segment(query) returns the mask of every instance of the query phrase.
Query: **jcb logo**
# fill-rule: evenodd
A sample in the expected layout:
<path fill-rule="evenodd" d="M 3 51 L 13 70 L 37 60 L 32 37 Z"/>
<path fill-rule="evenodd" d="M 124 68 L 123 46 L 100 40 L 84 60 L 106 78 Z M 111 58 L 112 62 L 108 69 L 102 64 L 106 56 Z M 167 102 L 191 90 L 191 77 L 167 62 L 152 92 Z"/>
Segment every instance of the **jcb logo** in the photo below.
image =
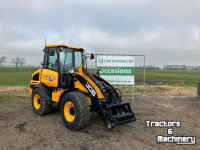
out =
<path fill-rule="evenodd" d="M 92 96 L 94 96 L 95 98 L 96 93 L 92 86 L 87 82 L 86 86 L 89 91 L 91 92 Z"/>
<path fill-rule="evenodd" d="M 54 80 L 54 76 L 46 76 L 46 79 L 50 81 L 53 81 Z"/>

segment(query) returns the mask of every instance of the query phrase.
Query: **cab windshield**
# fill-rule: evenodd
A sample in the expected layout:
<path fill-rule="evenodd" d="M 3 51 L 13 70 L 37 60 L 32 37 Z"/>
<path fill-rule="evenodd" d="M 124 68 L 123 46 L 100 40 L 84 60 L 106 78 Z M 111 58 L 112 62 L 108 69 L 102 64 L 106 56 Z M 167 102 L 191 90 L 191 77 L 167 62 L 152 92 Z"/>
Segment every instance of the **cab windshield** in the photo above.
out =
<path fill-rule="evenodd" d="M 60 60 L 61 72 L 63 72 L 64 70 L 64 72 L 70 69 L 75 69 L 75 71 L 77 71 L 79 66 L 82 65 L 84 65 L 84 61 L 82 55 L 82 51 L 80 50 L 72 49 L 64 47 L 60 47 Z"/>

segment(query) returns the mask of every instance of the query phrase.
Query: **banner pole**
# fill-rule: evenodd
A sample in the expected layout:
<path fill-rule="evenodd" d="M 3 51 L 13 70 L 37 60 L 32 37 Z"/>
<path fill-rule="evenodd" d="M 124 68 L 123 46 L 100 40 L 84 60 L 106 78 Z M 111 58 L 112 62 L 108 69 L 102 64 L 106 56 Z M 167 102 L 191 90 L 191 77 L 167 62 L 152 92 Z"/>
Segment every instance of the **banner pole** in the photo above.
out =
<path fill-rule="evenodd" d="M 133 107 L 134 105 L 134 99 L 135 101 L 134 97 L 135 95 L 134 84 L 132 87 L 132 103 L 131 101 L 132 105 Z"/>
<path fill-rule="evenodd" d="M 135 97 L 134 99 L 135 93 L 135 89 L 134 91 L 135 83 L 135 72 L 134 73 L 134 82 L 132 88 L 132 107 L 134 104 Z M 135 65 L 136 63 L 135 56 L 133 56 L 134 58 L 134 67 L 137 66 Z M 135 70 L 135 68 L 134 68 L 134 72 Z"/>
<path fill-rule="evenodd" d="M 143 71 L 143 75 L 144 75 L 143 80 L 143 84 L 145 87 L 146 82 L 145 84 L 146 80 L 146 74 L 145 76 L 146 68 L 146 61 L 145 63 L 146 59 L 144 54 L 144 64 L 143 68 L 144 66 Z"/>
<path fill-rule="evenodd" d="M 95 73 L 93 74 L 96 74 L 97 70 L 97 54 L 95 54 Z"/>

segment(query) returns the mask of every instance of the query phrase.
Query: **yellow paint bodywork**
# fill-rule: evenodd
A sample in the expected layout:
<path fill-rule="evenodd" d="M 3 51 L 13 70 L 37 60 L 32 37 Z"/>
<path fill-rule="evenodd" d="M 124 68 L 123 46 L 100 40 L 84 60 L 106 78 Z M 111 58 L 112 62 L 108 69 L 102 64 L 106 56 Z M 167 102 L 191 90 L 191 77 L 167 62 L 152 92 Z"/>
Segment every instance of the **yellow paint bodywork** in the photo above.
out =
<path fill-rule="evenodd" d="M 34 97 L 33 101 L 35 109 L 38 109 L 36 110 L 40 109 L 41 105 L 41 102 L 39 94 L 36 94 Z"/>
<path fill-rule="evenodd" d="M 29 86 L 29 95 L 32 96 L 32 94 L 33 88 L 32 90 Z"/>
<path fill-rule="evenodd" d="M 36 85 L 40 83 L 41 79 L 41 70 L 43 69 L 38 69 L 40 70 L 35 71 L 32 76 L 31 80 L 31 84 L 36 84 Z M 39 73 L 39 81 L 37 81 L 33 80 L 33 76 Z"/>
<path fill-rule="evenodd" d="M 70 101 L 67 101 L 64 106 L 64 115 L 67 121 L 69 122 L 73 122 L 75 118 L 76 112 L 74 104 Z M 74 111 L 72 114 L 70 110 L 73 109 Z"/>
<path fill-rule="evenodd" d="M 84 49 L 82 47 L 78 47 L 70 46 L 63 44 L 54 44 L 50 45 L 48 45 L 44 46 L 47 48 L 51 48 L 61 46 L 74 49 Z"/>
<path fill-rule="evenodd" d="M 81 81 L 78 81 L 75 77 L 75 81 L 74 85 L 75 83 L 75 88 L 77 88 L 82 91 L 87 92 L 88 92 L 86 88 L 79 82 Z M 91 98 L 88 96 L 86 96 L 87 100 L 90 106 L 91 104 L 92 106 Z"/>
<path fill-rule="evenodd" d="M 82 67 L 80 65 L 78 72 L 75 73 L 78 74 L 87 80 L 94 88 L 97 93 L 99 99 L 105 98 L 102 93 L 98 86 L 82 71 Z M 75 88 L 77 88 L 83 91 L 87 92 L 87 89 L 77 80 L 75 83 Z"/>
<path fill-rule="evenodd" d="M 58 103 L 60 99 L 60 97 L 64 91 L 64 89 L 60 88 L 58 90 L 54 90 L 52 94 L 52 100 L 53 102 L 57 102 Z"/>
<path fill-rule="evenodd" d="M 35 85 L 39 84 L 41 81 L 41 70 L 43 69 L 38 69 L 38 70 L 34 72 L 31 78 L 31 80 L 30 84 Z M 33 80 L 33 76 L 37 74 L 39 74 L 39 81 L 37 81 Z M 32 91 L 34 90 L 29 87 L 29 91 L 30 97 L 32 95 Z"/>
<path fill-rule="evenodd" d="M 82 85 L 80 81 L 75 78 L 75 88 L 77 88 L 82 91 L 87 92 L 89 91 Z"/>
<path fill-rule="evenodd" d="M 42 73 L 41 82 L 45 84 L 46 86 L 51 87 L 58 87 L 58 72 L 53 71 L 48 69 L 42 69 Z M 53 81 L 49 80 L 48 77 L 53 77 Z"/>

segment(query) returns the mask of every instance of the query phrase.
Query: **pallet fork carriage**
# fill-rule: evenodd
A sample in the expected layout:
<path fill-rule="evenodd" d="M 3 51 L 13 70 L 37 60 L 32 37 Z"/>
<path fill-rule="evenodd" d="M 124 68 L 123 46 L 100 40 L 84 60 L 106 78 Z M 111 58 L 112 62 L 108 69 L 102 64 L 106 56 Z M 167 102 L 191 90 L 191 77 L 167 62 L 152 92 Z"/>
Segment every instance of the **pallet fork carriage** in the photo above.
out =
<path fill-rule="evenodd" d="M 48 113 L 51 111 L 53 103 L 57 103 L 61 110 L 62 118 L 64 123 L 68 129 L 73 130 L 78 130 L 83 128 L 89 123 L 90 119 L 90 111 L 96 111 L 99 116 L 104 122 L 109 130 L 119 125 L 134 121 L 136 121 L 135 116 L 131 109 L 130 104 L 126 102 L 122 102 L 122 96 L 120 91 L 116 89 L 106 81 L 100 77 L 98 72 L 96 75 L 89 73 L 85 65 L 85 60 L 84 49 L 79 47 L 74 47 L 63 44 L 56 44 L 54 45 L 49 45 L 45 46 L 44 51 L 44 56 L 43 67 L 35 72 L 32 76 L 29 88 L 29 92 L 31 96 L 32 100 L 32 107 L 34 112 L 38 115 L 43 115 Z M 94 55 L 91 53 L 91 59 L 94 59 Z"/>

